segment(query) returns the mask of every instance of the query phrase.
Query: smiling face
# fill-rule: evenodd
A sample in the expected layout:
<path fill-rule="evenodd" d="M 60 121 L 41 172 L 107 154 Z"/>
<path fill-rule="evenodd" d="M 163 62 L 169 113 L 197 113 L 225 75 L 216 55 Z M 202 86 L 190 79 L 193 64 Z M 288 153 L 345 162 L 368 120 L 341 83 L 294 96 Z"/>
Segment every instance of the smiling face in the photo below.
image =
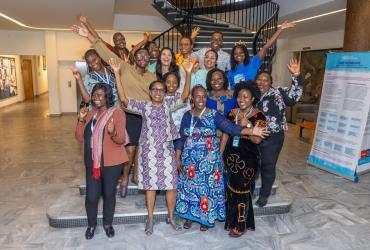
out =
<path fill-rule="evenodd" d="M 86 57 L 86 63 L 87 63 L 89 68 L 94 71 L 97 72 L 101 71 L 103 69 L 103 65 L 101 59 L 98 55 L 94 54 L 91 54 Z"/>
<path fill-rule="evenodd" d="M 138 51 L 135 56 L 135 61 L 136 65 L 140 68 L 145 69 L 149 63 L 149 54 L 147 50 L 143 49 L 142 49 Z"/>
<path fill-rule="evenodd" d="M 120 49 L 122 49 L 126 48 L 126 42 L 125 38 L 122 33 L 115 33 L 113 37 L 113 41 L 115 46 L 116 47 Z"/>
<path fill-rule="evenodd" d="M 166 90 L 164 84 L 160 82 L 156 82 L 151 86 L 150 91 L 150 96 L 153 104 L 162 104 L 164 99 L 165 93 L 166 95 Z"/>
<path fill-rule="evenodd" d="M 167 66 L 167 68 L 170 64 L 172 60 L 172 52 L 168 49 L 163 49 L 161 53 L 160 58 L 162 65 L 163 66 Z"/>
<path fill-rule="evenodd" d="M 237 98 L 237 102 L 239 106 L 242 111 L 246 111 L 253 103 L 255 99 L 254 98 L 251 92 L 247 89 L 243 89 L 239 91 Z"/>
<path fill-rule="evenodd" d="M 177 79 L 175 75 L 171 74 L 169 75 L 168 75 L 165 82 L 167 89 L 167 94 L 170 95 L 175 93 L 178 88 L 179 84 Z"/>
<path fill-rule="evenodd" d="M 211 38 L 211 48 L 217 51 L 221 48 L 222 48 L 223 42 L 223 37 L 221 33 L 216 32 L 215 34 L 214 32 Z"/>
<path fill-rule="evenodd" d="M 194 105 L 194 108 L 198 110 L 199 111 L 204 109 L 206 105 L 207 97 L 207 92 L 202 88 L 196 88 L 193 92 L 192 97 Z"/>
<path fill-rule="evenodd" d="M 98 109 L 102 108 L 107 106 L 106 94 L 103 89 L 98 89 L 93 92 L 95 93 L 92 93 L 92 97 L 91 98 L 93 102 L 95 107 Z"/>
<path fill-rule="evenodd" d="M 185 37 L 180 40 L 180 52 L 182 55 L 186 55 L 192 52 L 193 48 L 193 45 L 189 38 Z"/>
<path fill-rule="evenodd" d="M 217 91 L 224 89 L 224 79 L 223 74 L 219 71 L 214 71 L 211 77 L 211 86 L 212 90 Z"/>
<path fill-rule="evenodd" d="M 262 94 L 266 92 L 270 89 L 272 82 L 271 84 L 271 79 L 268 73 L 262 73 L 260 74 L 259 74 L 256 80 L 256 83 Z"/>
<path fill-rule="evenodd" d="M 212 50 L 208 51 L 205 55 L 204 60 L 204 65 L 206 69 L 207 70 L 208 70 L 212 69 L 216 67 L 217 59 L 217 54 L 213 51 Z"/>
<path fill-rule="evenodd" d="M 246 57 L 245 53 L 244 52 L 240 47 L 236 47 L 233 54 L 234 58 L 234 59 L 238 65 L 242 63 L 244 63 L 244 61 Z"/>

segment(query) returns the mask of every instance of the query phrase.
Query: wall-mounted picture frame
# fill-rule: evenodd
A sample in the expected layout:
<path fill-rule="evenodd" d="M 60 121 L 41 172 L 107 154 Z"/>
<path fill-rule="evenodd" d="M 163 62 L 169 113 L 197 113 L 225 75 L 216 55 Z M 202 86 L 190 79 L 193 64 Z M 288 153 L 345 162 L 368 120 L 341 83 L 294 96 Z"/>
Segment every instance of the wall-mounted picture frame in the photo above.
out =
<path fill-rule="evenodd" d="M 0 56 L 0 101 L 4 99 L 6 99 L 18 95 L 18 92 L 16 75 L 15 58 L 7 57 Z"/>

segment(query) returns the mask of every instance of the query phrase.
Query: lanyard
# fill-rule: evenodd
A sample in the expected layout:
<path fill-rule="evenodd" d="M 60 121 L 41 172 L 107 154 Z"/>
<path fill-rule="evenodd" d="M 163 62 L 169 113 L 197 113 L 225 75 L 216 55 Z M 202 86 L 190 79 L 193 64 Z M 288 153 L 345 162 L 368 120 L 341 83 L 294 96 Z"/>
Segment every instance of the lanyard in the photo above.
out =
<path fill-rule="evenodd" d="M 193 134 L 193 131 L 198 121 L 200 120 L 206 109 L 206 107 L 204 108 L 203 109 L 198 117 L 198 119 L 195 123 L 194 125 L 194 117 L 192 114 L 191 120 L 190 127 L 189 131 L 190 129 L 190 136 L 194 135 Z"/>
<path fill-rule="evenodd" d="M 254 110 L 253 106 L 251 106 L 247 111 L 246 113 L 245 111 L 245 117 L 249 117 L 249 116 Z M 238 125 L 238 117 L 240 113 L 240 109 L 238 109 L 235 119 L 235 124 Z"/>
<path fill-rule="evenodd" d="M 96 72 L 94 72 L 97 77 L 101 79 L 99 80 L 101 80 L 107 84 L 110 85 L 110 74 L 108 74 L 108 73 L 105 67 L 104 66 L 105 75 L 105 79 L 99 74 Z"/>

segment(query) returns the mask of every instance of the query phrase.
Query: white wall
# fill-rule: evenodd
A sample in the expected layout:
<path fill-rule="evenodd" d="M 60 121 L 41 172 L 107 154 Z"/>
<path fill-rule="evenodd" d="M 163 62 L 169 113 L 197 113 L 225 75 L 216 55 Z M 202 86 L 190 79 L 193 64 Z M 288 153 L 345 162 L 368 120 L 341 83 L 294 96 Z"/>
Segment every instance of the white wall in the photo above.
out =
<path fill-rule="evenodd" d="M 70 31 L 47 31 L 43 32 L 37 31 L 16 31 L 0 30 L 0 54 L 11 54 L 16 58 L 17 76 L 17 82 L 19 90 L 19 95 L 0 102 L 0 108 L 24 100 L 24 93 L 19 55 L 35 55 L 29 57 L 33 59 L 34 91 L 35 95 L 39 95 L 44 93 L 49 92 L 49 113 L 53 115 L 58 115 L 62 113 L 76 112 L 76 87 L 68 66 L 73 65 L 75 60 L 81 60 L 86 50 L 90 48 L 89 42 L 84 38 L 82 38 Z M 128 49 L 143 39 L 143 31 L 122 31 L 126 38 Z M 115 32 L 98 32 L 101 37 L 112 44 L 112 37 Z M 46 55 L 47 66 L 47 70 L 43 70 L 42 65 L 42 55 Z M 68 81 L 71 81 L 71 87 L 69 87 Z"/>
<path fill-rule="evenodd" d="M 274 79 L 276 85 L 282 86 L 291 85 L 289 80 L 290 76 L 287 70 L 286 65 L 290 58 L 293 52 L 298 51 L 302 51 L 306 47 L 310 47 L 309 51 L 310 50 L 328 49 L 335 48 L 343 48 L 344 29 L 329 32 L 314 34 L 306 36 L 299 37 L 292 39 L 278 39 L 278 47 L 277 51 L 273 65 L 273 71 L 272 75 Z"/>
<path fill-rule="evenodd" d="M 16 96 L 1 100 L 0 103 L 0 108 L 19 102 L 23 101 L 25 99 L 24 95 L 23 78 L 22 80 L 21 68 L 20 57 L 17 55 L 2 55 L 0 56 L 15 58 L 16 76 L 18 93 Z"/>

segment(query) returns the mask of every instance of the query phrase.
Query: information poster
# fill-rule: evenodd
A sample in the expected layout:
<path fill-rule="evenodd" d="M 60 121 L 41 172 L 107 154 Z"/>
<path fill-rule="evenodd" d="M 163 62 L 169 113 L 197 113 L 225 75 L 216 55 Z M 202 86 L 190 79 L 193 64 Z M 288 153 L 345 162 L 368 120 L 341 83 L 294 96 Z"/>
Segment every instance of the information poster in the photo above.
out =
<path fill-rule="evenodd" d="M 370 103 L 370 52 L 345 52 L 341 53 L 328 53 L 322 93 L 314 140 L 308 160 L 308 163 L 320 168 L 339 175 L 357 182 L 359 180 L 358 175 L 370 169 L 370 154 L 369 150 L 370 132 L 370 117 L 369 113 Z"/>

